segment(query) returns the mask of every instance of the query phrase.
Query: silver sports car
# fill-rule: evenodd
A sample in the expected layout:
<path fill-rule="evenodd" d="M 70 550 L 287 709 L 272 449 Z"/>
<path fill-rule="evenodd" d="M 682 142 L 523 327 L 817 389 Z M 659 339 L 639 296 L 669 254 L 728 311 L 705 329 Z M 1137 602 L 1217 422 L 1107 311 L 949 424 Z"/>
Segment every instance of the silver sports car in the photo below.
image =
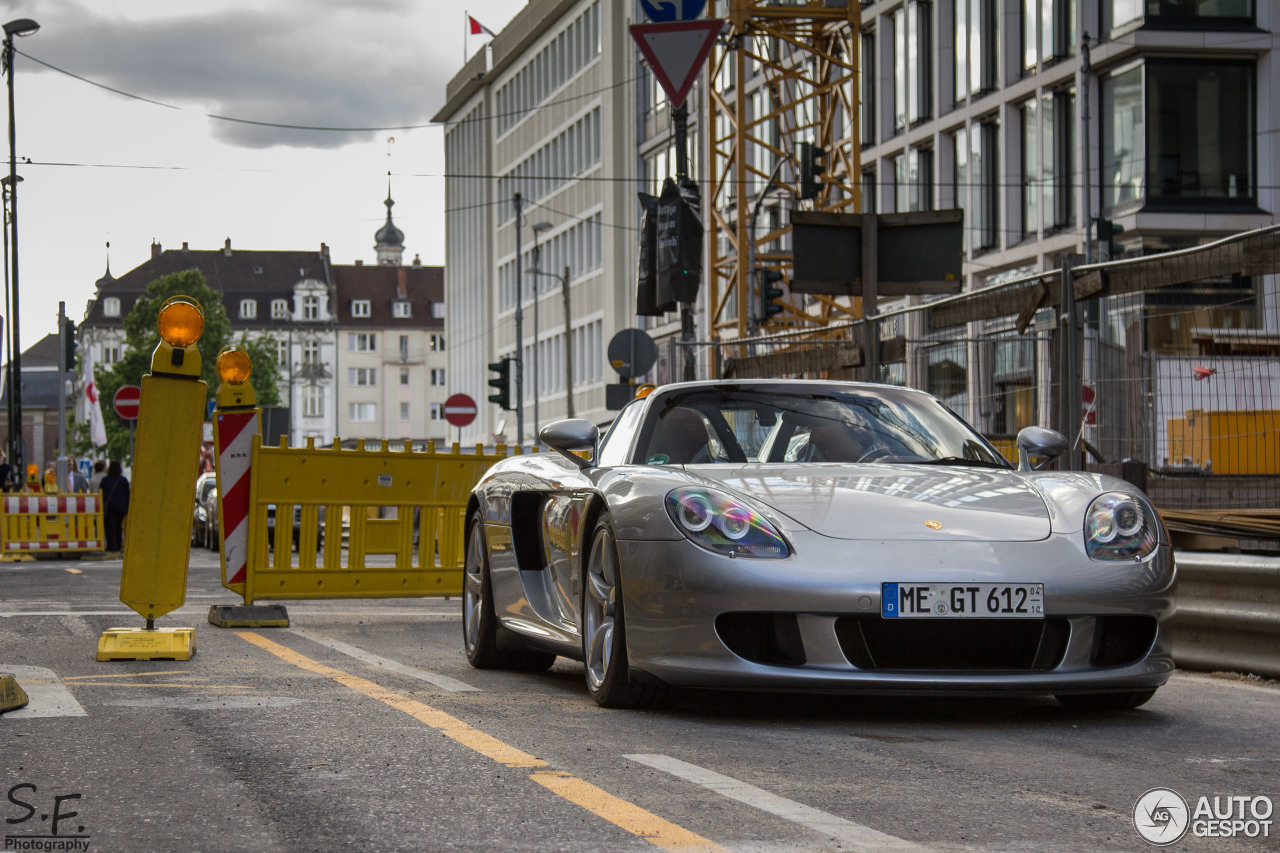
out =
<path fill-rule="evenodd" d="M 543 428 L 540 439 L 559 452 L 517 456 L 493 465 L 473 491 L 467 511 L 463 619 L 466 654 L 473 667 L 547 668 L 559 655 L 584 661 L 588 692 L 603 707 L 635 707 L 660 702 L 669 687 L 1023 695 L 1051 694 L 1070 709 L 1130 709 L 1147 701 L 1173 670 L 1167 621 L 1173 612 L 1175 566 L 1168 536 L 1145 495 L 1125 481 L 1090 473 L 1036 470 L 1068 447 L 1061 434 L 1033 427 L 1021 431 L 1016 468 L 957 415 L 926 393 L 892 386 L 826 381 L 759 380 L 674 383 L 626 405 L 602 439 L 590 421 L 567 419 Z"/>

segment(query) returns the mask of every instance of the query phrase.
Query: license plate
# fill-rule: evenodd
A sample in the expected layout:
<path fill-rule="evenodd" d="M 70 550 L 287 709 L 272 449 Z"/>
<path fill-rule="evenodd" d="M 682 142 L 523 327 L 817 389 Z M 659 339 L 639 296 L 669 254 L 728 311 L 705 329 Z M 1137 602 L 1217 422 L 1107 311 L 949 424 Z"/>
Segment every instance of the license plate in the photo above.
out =
<path fill-rule="evenodd" d="M 882 584 L 882 618 L 1043 618 L 1043 584 L 942 584 L 894 582 Z"/>

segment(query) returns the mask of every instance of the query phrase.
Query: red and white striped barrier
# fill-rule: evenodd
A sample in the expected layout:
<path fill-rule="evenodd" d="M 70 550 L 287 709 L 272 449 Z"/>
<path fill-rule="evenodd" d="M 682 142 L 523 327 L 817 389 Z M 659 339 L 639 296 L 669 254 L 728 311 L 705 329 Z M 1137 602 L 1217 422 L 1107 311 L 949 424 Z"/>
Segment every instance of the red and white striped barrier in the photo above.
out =
<path fill-rule="evenodd" d="M 102 550 L 105 544 L 103 534 L 103 502 L 100 494 L 78 495 L 22 495 L 6 496 L 0 499 L 0 554 L 9 555 L 45 551 L 85 551 Z"/>
<path fill-rule="evenodd" d="M 258 410 L 217 412 L 215 419 L 215 448 L 218 455 L 217 476 L 223 586 L 243 595 L 248 559 L 248 542 L 252 446 L 254 437 L 260 432 Z"/>

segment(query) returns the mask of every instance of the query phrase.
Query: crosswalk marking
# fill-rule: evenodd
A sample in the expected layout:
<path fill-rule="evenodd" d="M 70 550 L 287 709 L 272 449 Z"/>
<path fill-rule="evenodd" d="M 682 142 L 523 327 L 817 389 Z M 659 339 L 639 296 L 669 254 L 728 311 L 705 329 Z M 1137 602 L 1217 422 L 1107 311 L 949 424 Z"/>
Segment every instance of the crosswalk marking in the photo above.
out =
<path fill-rule="evenodd" d="M 0 671 L 11 674 L 28 695 L 29 703 L 23 708 L 7 712 L 0 716 L 0 724 L 11 721 L 36 718 L 59 717 L 83 717 L 88 715 L 53 670 L 42 667 L 0 664 Z"/>

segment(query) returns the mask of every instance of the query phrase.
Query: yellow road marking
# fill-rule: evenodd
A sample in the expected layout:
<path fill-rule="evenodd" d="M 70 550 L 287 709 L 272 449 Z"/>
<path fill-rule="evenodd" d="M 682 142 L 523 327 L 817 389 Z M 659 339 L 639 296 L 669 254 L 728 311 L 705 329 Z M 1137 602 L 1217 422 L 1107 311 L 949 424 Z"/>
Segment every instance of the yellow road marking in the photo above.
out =
<path fill-rule="evenodd" d="M 546 767 L 546 762 L 506 744 L 439 710 L 385 688 L 377 684 L 314 661 L 288 648 L 252 632 L 236 632 L 241 638 L 266 650 L 298 667 L 332 679 L 358 692 L 405 712 L 465 746 L 495 761 L 511 767 Z"/>
<path fill-rule="evenodd" d="M 73 568 L 66 568 L 65 571 L 69 573 L 76 574 L 81 574 L 82 570 L 77 569 Z"/>
<path fill-rule="evenodd" d="M 646 840 L 663 849 L 688 853 L 695 851 L 724 851 L 727 849 L 683 828 L 663 819 L 634 804 L 619 798 L 571 774 L 555 771 L 540 771 L 532 774 L 532 779 L 563 798 Z"/>
<path fill-rule="evenodd" d="M 253 686 L 243 685 L 226 685 L 192 684 L 160 682 L 103 682 L 75 681 L 68 686 L 100 686 L 123 687 L 141 687 L 186 688 L 215 690 L 222 689 L 245 690 L 253 690 L 258 688 Z"/>
<path fill-rule="evenodd" d="M 75 681 L 85 679 L 114 679 L 136 677 L 150 677 L 163 675 L 182 674 L 189 674 L 189 670 L 176 670 L 172 671 L 163 671 L 139 673 L 99 674 L 76 676 L 64 676 L 61 681 Z"/>
<path fill-rule="evenodd" d="M 511 767 L 548 767 L 547 762 L 516 749 L 450 715 L 369 681 L 317 662 L 258 634 L 247 632 L 236 632 L 239 637 L 302 669 L 327 677 L 349 688 L 404 712 L 434 728 L 463 745 L 495 761 Z M 566 772 L 548 770 L 534 772 L 530 778 L 564 799 L 663 849 L 680 853 L 703 851 L 718 853 L 727 849 Z"/>

